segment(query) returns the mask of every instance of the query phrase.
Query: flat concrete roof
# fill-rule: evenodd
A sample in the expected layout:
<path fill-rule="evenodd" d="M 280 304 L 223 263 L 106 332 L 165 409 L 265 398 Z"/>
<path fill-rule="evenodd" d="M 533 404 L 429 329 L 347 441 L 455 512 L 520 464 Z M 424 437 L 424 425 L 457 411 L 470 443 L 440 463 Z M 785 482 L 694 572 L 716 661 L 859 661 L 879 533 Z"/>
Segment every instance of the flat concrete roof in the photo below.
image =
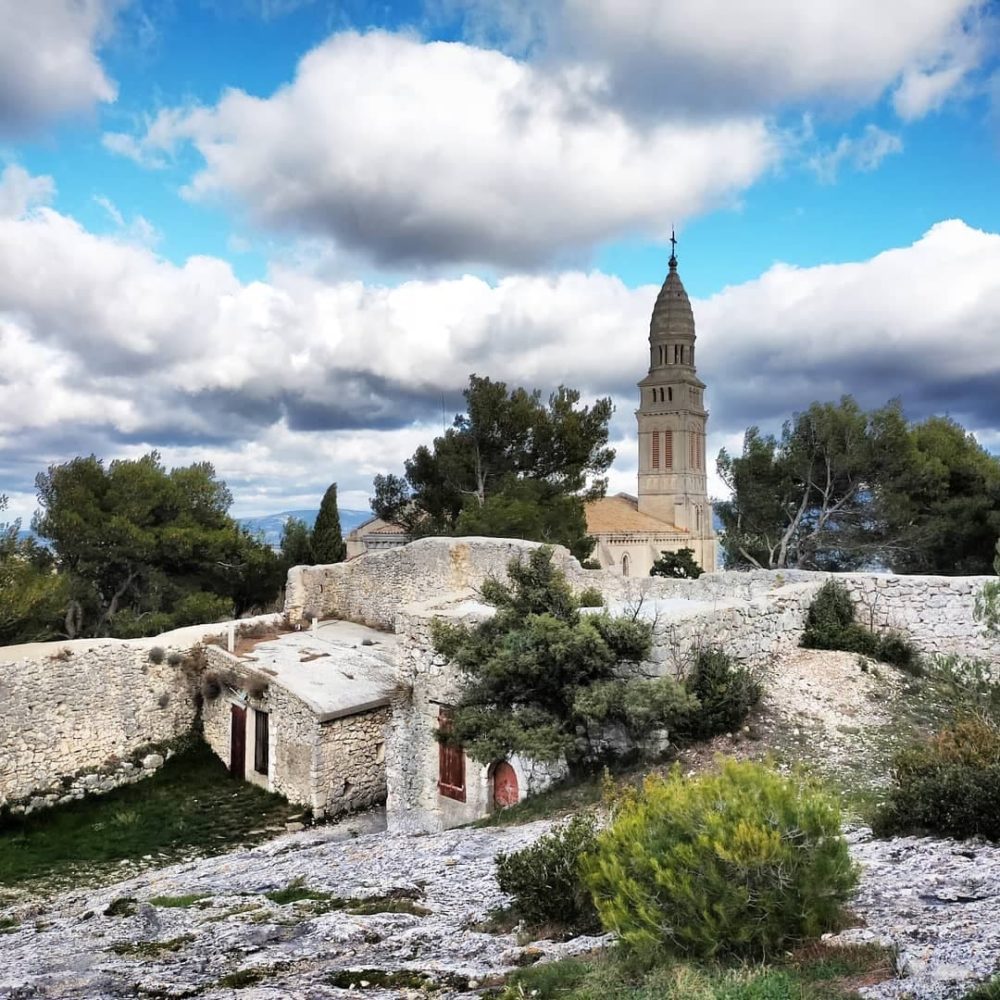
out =
<path fill-rule="evenodd" d="M 265 675 L 307 704 L 324 721 L 355 714 L 388 704 L 395 681 L 395 650 L 397 636 L 350 622 L 336 620 L 319 623 L 315 631 L 306 628 L 257 644 L 252 652 L 239 658 L 240 662 Z"/>

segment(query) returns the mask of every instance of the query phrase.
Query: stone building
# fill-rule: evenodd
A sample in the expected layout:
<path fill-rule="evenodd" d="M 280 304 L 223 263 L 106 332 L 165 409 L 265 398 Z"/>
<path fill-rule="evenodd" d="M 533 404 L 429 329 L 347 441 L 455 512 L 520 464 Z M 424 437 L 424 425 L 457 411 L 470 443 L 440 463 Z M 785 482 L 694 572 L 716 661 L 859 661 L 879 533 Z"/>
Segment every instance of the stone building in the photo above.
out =
<path fill-rule="evenodd" d="M 209 670 L 202 713 L 205 739 L 235 777 L 242 778 L 312 810 L 316 817 L 330 817 L 385 801 L 385 744 L 394 679 L 394 636 L 344 621 L 334 621 L 257 644 L 249 654 L 237 655 L 214 645 L 205 646 Z"/>
<path fill-rule="evenodd" d="M 716 569 L 716 545 L 711 504 L 707 494 L 705 385 L 698 377 L 695 364 L 695 323 L 691 304 L 678 273 L 676 253 L 670 254 L 668 274 L 653 307 L 649 332 L 649 370 L 638 384 L 638 496 L 623 493 L 592 502 L 587 507 L 587 531 L 596 541 L 593 557 L 602 568 L 615 570 L 626 576 L 646 576 L 661 552 L 691 548 L 699 565 L 709 573 Z"/>

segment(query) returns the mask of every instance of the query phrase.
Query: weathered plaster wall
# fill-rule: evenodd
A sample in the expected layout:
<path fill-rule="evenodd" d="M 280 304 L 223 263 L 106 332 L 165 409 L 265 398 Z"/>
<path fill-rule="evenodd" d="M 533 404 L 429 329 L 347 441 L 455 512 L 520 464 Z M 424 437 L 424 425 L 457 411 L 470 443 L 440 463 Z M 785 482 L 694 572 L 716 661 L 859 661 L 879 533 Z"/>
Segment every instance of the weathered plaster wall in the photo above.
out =
<path fill-rule="evenodd" d="M 153 769 L 120 767 L 121 762 L 145 745 L 170 742 L 190 730 L 196 711 L 192 688 L 181 667 L 149 661 L 149 646 L 110 641 L 71 652 L 72 645 L 47 644 L 47 655 L 4 662 L 4 649 L 0 652 L 0 805 L 12 805 L 28 798 L 33 808 L 54 804 L 74 791 L 72 783 L 62 781 L 81 772 L 103 772 L 103 776 L 81 779 L 75 784 L 75 791 L 103 791 Z"/>
<path fill-rule="evenodd" d="M 389 706 L 324 721 L 315 711 L 282 686 L 271 682 L 258 698 L 251 691 L 265 678 L 246 662 L 217 647 L 207 647 L 209 670 L 234 682 L 223 686 L 220 696 L 205 701 L 203 708 L 204 738 L 228 768 L 231 763 L 231 706 L 236 703 L 247 707 L 245 773 L 247 779 L 313 810 L 316 816 L 334 816 L 385 801 L 386 786 L 384 755 Z M 254 772 L 254 709 L 268 712 L 269 764 L 267 776 Z"/>

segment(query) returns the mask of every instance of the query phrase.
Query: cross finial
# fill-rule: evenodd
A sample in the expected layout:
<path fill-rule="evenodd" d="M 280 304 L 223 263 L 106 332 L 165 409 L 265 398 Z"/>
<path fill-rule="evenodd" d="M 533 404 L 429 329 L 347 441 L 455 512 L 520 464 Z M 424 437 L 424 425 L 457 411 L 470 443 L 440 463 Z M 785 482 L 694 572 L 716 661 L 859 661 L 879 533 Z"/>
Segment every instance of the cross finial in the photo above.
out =
<path fill-rule="evenodd" d="M 670 241 L 672 248 L 671 255 L 669 261 L 669 265 L 672 270 L 677 268 L 676 247 L 677 242 L 674 229 L 672 225 Z"/>

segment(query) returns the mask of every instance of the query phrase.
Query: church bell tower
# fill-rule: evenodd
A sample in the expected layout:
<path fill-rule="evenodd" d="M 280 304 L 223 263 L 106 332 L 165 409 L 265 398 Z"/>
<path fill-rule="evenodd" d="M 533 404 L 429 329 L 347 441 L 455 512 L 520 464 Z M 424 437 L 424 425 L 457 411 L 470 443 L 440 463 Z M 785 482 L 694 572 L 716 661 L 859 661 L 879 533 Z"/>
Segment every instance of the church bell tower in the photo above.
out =
<path fill-rule="evenodd" d="M 638 479 L 638 511 L 688 532 L 698 562 L 706 571 L 715 569 L 715 541 L 711 506 L 707 495 L 706 444 L 707 412 L 704 405 L 705 384 L 697 377 L 695 362 L 696 335 L 692 307 L 677 270 L 676 241 L 672 233 L 668 274 L 654 305 L 649 330 L 649 373 L 638 384 L 640 398 L 637 412 L 639 448 Z"/>

